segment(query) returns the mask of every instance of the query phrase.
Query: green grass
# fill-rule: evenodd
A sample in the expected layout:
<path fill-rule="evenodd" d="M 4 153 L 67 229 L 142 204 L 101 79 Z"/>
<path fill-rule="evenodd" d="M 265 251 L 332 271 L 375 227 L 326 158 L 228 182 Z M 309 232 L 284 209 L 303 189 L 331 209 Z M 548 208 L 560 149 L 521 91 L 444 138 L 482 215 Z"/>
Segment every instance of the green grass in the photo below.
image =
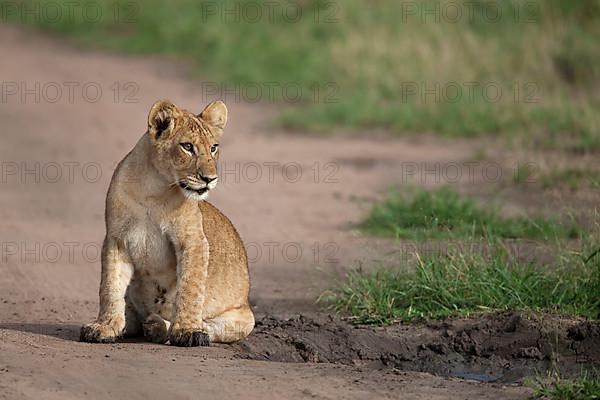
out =
<path fill-rule="evenodd" d="M 350 274 L 345 282 L 335 289 L 323 295 L 321 299 L 337 312 L 351 315 L 358 323 L 375 324 L 388 324 L 399 320 L 408 321 L 418 318 L 439 318 L 451 316 L 466 316 L 477 312 L 499 310 L 524 310 L 547 311 L 596 318 L 600 315 L 600 257 L 595 257 L 587 263 L 580 256 L 570 255 L 563 258 L 559 266 L 551 268 L 530 263 L 521 264 L 513 259 L 499 246 L 490 258 L 475 255 L 435 256 L 420 258 L 415 271 L 384 269 L 371 273 L 355 272 Z"/>
<path fill-rule="evenodd" d="M 585 374 L 581 377 L 573 380 L 558 379 L 548 383 L 538 383 L 534 388 L 535 392 L 532 399 L 563 400 L 595 400 L 600 399 L 600 378 Z"/>
<path fill-rule="evenodd" d="M 191 0 L 120 2 L 119 24 L 114 22 L 113 0 L 95 0 L 104 13 L 97 23 L 86 23 L 78 6 L 74 22 L 64 17 L 55 22 L 26 15 L 25 22 L 72 36 L 82 43 L 133 53 L 155 53 L 192 61 L 199 75 L 209 80 L 243 84 L 277 82 L 282 85 L 296 82 L 302 89 L 303 101 L 290 104 L 277 121 L 285 127 L 326 131 L 338 126 L 357 128 L 384 127 L 397 134 L 432 132 L 453 136 L 470 136 L 490 134 L 516 137 L 541 145 L 584 151 L 600 149 L 600 40 L 600 0 L 573 1 L 555 0 L 510 0 L 480 1 L 471 18 L 467 9 L 458 23 L 443 17 L 437 22 L 403 13 L 403 1 L 383 0 L 368 6 L 361 0 L 328 1 L 306 0 L 292 3 L 303 5 L 303 17 L 296 23 L 283 16 L 282 10 L 291 0 L 280 2 L 272 21 L 263 6 L 263 17 L 256 22 L 242 16 L 239 21 L 203 12 L 203 4 L 214 4 L 222 8 L 226 0 Z M 440 99 L 409 94 L 409 87 L 415 84 L 427 88 L 461 86 L 461 97 L 439 90 Z M 487 2 L 499 6 L 504 15 L 494 23 L 486 20 L 484 12 Z M 500 88 L 502 95 L 497 101 L 489 101 L 480 88 L 491 83 Z M 416 3 L 430 9 L 436 5 L 443 9 L 453 0 L 426 0 Z M 18 3 L 42 8 L 51 1 L 26 0 Z M 466 85 L 470 81 L 480 85 L 470 97 Z M 136 23 L 122 23 L 123 18 L 131 11 Z M 242 7 L 255 1 L 242 0 L 235 3 Z M 19 21 L 21 16 L 10 14 L 8 20 Z M 519 4 L 519 16 L 514 12 L 514 3 Z M 333 13 L 331 23 L 322 22 Z M 137 10 L 125 6 L 137 3 Z M 534 17 L 528 24 L 524 20 L 529 16 Z"/>
<path fill-rule="evenodd" d="M 537 171 L 536 166 L 532 163 L 526 162 L 518 163 L 518 166 L 514 173 L 513 178 L 513 183 L 518 184 L 523 184 L 534 183 L 537 181 L 535 176 Z"/>
<path fill-rule="evenodd" d="M 600 174 L 596 171 L 587 169 L 575 168 L 564 169 L 566 170 L 553 171 L 542 176 L 541 181 L 544 188 L 556 187 L 564 184 L 572 190 L 578 190 L 584 188 L 589 188 L 596 189 L 600 188 Z"/>
<path fill-rule="evenodd" d="M 432 192 L 417 190 L 408 194 L 391 193 L 381 202 L 373 206 L 365 221 L 358 225 L 362 230 L 373 235 L 403 239 L 428 239 L 451 238 L 456 239 L 478 237 L 523 238 L 548 240 L 564 237 L 577 237 L 580 231 L 573 225 L 565 225 L 553 220 L 538 218 L 515 217 L 509 218 L 501 216 L 498 211 L 489 207 L 485 208 L 478 206 L 472 199 L 463 199 L 449 187 Z"/>
<path fill-rule="evenodd" d="M 365 232 L 386 237 L 424 241 L 433 239 L 481 245 L 468 248 L 482 251 L 431 254 L 427 249 L 416 255 L 416 266 L 402 265 L 395 269 L 388 268 L 369 273 L 360 271 L 349 274 L 347 280 L 320 298 L 339 313 L 349 314 L 359 323 L 387 324 L 399 320 L 409 321 L 418 318 L 439 318 L 451 316 L 464 316 L 478 312 L 498 310 L 533 310 L 596 318 L 600 315 L 600 259 L 592 244 L 594 240 L 592 235 L 572 225 L 566 225 L 551 219 L 518 217 L 507 218 L 491 207 L 480 206 L 472 199 L 462 198 L 450 187 L 431 192 L 416 189 L 405 194 L 392 193 L 373 207 L 367 218 L 360 226 Z M 556 254 L 549 255 L 546 248 L 527 249 L 527 254 L 514 253 L 507 244 L 507 239 L 536 239 L 556 244 Z M 560 240 L 576 238 L 586 251 L 579 253 L 567 252 Z"/>

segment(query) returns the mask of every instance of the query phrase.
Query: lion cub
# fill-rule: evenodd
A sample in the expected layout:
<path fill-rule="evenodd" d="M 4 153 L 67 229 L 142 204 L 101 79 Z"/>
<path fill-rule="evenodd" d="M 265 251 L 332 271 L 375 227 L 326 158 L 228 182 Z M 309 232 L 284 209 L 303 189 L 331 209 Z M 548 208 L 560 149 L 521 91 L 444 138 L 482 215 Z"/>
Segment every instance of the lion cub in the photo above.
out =
<path fill-rule="evenodd" d="M 112 179 L 106 202 L 106 236 L 103 247 L 99 314 L 96 321 L 81 328 L 80 340 L 88 342 L 113 342 L 122 335 L 132 336 L 143 333 L 145 340 L 179 346 L 205 346 L 212 342 L 230 343 L 245 338 L 254 328 L 254 317 L 249 304 L 249 277 L 246 252 L 242 241 L 229 219 L 204 199 L 217 184 L 217 164 L 220 139 L 227 121 L 227 107 L 220 101 L 211 103 L 198 115 L 181 109 L 167 100 L 155 102 L 149 113 L 147 131 L 132 150 L 119 165 Z"/>

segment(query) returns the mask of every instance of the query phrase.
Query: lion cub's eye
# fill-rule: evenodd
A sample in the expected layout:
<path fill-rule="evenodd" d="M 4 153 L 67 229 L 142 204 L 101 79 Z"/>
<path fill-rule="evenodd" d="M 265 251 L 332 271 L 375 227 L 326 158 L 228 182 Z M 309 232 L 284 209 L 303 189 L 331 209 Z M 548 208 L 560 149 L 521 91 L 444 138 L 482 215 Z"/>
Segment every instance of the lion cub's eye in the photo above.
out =
<path fill-rule="evenodd" d="M 194 152 L 194 148 L 193 144 L 189 143 L 182 143 L 180 144 L 183 149 L 193 154 Z"/>
<path fill-rule="evenodd" d="M 212 145 L 210 149 L 211 153 L 211 154 L 215 154 L 218 149 L 219 144 L 216 144 Z"/>

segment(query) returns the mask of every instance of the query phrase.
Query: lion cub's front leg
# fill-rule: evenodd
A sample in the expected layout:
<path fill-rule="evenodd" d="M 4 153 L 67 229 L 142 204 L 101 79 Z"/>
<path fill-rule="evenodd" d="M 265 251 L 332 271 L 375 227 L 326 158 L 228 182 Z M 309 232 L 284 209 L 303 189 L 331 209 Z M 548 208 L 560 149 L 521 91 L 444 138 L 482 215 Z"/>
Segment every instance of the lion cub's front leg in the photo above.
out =
<path fill-rule="evenodd" d="M 126 311 L 125 293 L 133 275 L 133 266 L 126 252 L 120 248 L 115 240 L 107 238 L 104 243 L 102 254 L 102 268 L 100 289 L 99 293 L 100 301 L 100 305 L 99 314 L 96 322 L 83 326 L 80 333 L 80 340 L 87 342 L 107 343 L 114 342 L 118 337 L 122 335 L 126 325 L 125 315 Z"/>
<path fill-rule="evenodd" d="M 175 303 L 174 315 L 169 334 L 170 345 L 189 347 L 194 346 L 208 346 L 210 341 L 207 333 L 203 331 L 202 311 L 205 299 L 205 287 L 207 279 L 209 256 L 209 245 L 205 235 L 201 230 L 194 229 L 188 234 L 180 234 L 176 241 L 177 261 L 177 292 Z"/>

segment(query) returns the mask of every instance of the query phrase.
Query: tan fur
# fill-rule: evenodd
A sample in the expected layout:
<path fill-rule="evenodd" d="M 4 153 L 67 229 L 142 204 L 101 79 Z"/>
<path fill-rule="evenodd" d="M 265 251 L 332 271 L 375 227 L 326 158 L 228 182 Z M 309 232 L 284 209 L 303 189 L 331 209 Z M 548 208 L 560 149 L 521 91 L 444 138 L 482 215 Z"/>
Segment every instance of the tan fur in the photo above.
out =
<path fill-rule="evenodd" d="M 106 202 L 106 237 L 103 248 L 99 315 L 97 321 L 82 328 L 80 340 L 91 342 L 111 342 L 122 335 L 136 335 L 143 332 L 147 340 L 182 346 L 208 345 L 208 341 L 230 343 L 246 337 L 254 328 L 254 317 L 248 302 L 249 282 L 246 253 L 242 241 L 230 221 L 217 209 L 204 199 L 216 185 L 218 152 L 215 148 L 227 122 L 227 110 L 223 102 L 212 102 L 199 116 L 181 109 L 169 101 L 159 101 L 152 106 L 148 119 L 148 130 L 133 149 L 119 165 L 112 179 Z"/>

